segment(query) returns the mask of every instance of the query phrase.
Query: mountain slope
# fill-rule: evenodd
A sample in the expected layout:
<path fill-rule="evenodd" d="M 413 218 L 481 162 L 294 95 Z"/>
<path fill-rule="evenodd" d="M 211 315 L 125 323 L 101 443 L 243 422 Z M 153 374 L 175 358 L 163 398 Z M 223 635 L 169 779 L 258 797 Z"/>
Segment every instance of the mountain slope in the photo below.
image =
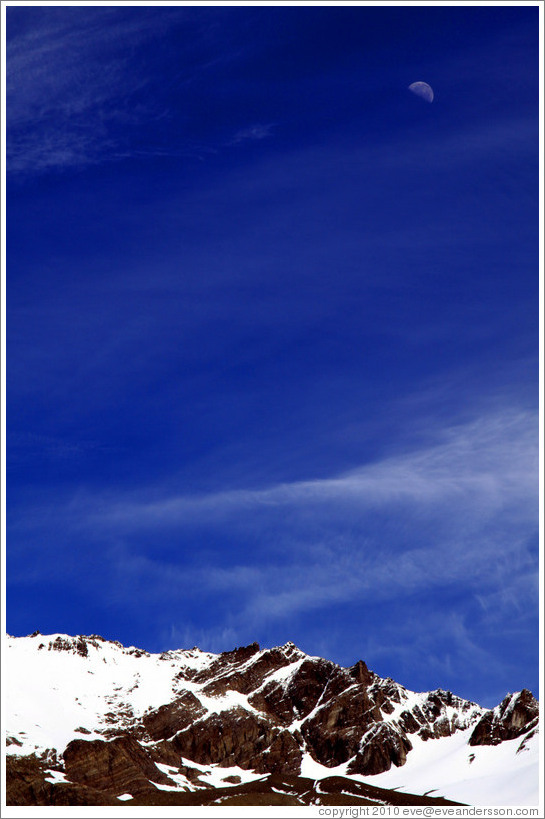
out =
<path fill-rule="evenodd" d="M 310 799 L 323 804 L 345 804 L 346 798 L 362 802 L 364 785 L 433 795 L 475 804 L 535 804 L 537 800 L 537 703 L 528 690 L 507 697 L 496 709 L 488 710 L 442 690 L 418 694 L 373 673 L 361 660 L 349 669 L 304 653 L 291 643 L 263 651 L 255 644 L 218 655 L 191 649 L 153 654 L 98 637 L 36 634 L 23 638 L 6 638 L 4 657 L 8 669 L 6 729 L 13 783 L 34 782 L 34 796 L 24 789 L 14 800 L 60 799 L 109 799 L 136 804 L 165 804 L 164 799 L 200 801 L 210 789 L 229 788 L 230 799 L 270 798 Z M 509 771 L 517 771 L 515 784 L 499 789 Z M 380 804 L 400 804 L 388 800 L 401 798 L 390 791 L 379 799 Z M 333 789 L 335 802 L 323 802 L 328 789 Z M 67 797 L 67 788 L 84 790 Z M 305 776 L 315 784 L 303 788 Z"/>

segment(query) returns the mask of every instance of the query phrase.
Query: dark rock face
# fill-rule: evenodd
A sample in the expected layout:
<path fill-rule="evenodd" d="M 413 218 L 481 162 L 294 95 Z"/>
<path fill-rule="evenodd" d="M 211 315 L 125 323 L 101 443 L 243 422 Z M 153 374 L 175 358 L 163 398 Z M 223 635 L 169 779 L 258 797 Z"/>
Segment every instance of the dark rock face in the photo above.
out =
<path fill-rule="evenodd" d="M 400 716 L 398 723 L 401 729 L 406 733 L 418 733 L 422 726 L 423 719 L 418 720 L 418 716 L 422 717 L 421 711 L 419 715 L 415 713 L 417 709 L 413 709 L 413 711 L 403 711 Z"/>
<path fill-rule="evenodd" d="M 319 703 L 326 703 L 352 685 L 354 681 L 346 670 L 326 660 L 309 658 L 302 661 L 287 682 L 274 680 L 265 684 L 254 694 L 249 697 L 250 704 L 270 715 L 282 724 L 289 725 L 295 720 L 303 720 L 308 718 Z"/>
<path fill-rule="evenodd" d="M 361 740 L 370 725 L 374 724 L 377 718 L 373 701 L 364 687 L 354 686 L 339 694 L 333 696 L 302 725 L 301 730 L 312 756 L 322 764 L 331 767 L 345 762 L 357 752 Z"/>
<path fill-rule="evenodd" d="M 85 786 L 68 783 L 56 784 L 39 779 L 25 782 L 20 779 L 16 779 L 12 774 L 9 779 L 9 786 L 6 792 L 6 803 L 11 806 L 107 806 L 120 804 L 112 795 L 106 792 Z"/>
<path fill-rule="evenodd" d="M 67 778 L 71 781 L 104 791 L 120 794 L 127 792 L 135 794 L 147 791 L 153 788 L 149 781 L 169 784 L 169 780 L 156 766 L 134 737 L 119 737 L 109 742 L 100 740 L 74 740 L 68 744 L 64 752 L 64 765 Z"/>
<path fill-rule="evenodd" d="M 375 677 L 374 673 L 369 670 L 364 662 L 360 659 L 350 670 L 350 674 L 355 678 L 358 683 L 365 685 L 370 685 L 373 681 Z"/>
<path fill-rule="evenodd" d="M 205 711 L 194 694 L 188 691 L 169 704 L 163 706 L 145 715 L 142 719 L 142 724 L 149 737 L 154 740 L 160 740 L 170 738 L 179 731 L 187 727 L 195 720 L 204 715 Z"/>
<path fill-rule="evenodd" d="M 299 719 L 307 717 L 316 706 L 321 697 L 327 695 L 328 688 L 332 696 L 334 683 L 332 678 L 337 670 L 335 664 L 322 660 L 318 661 L 309 659 L 303 662 L 299 668 L 293 675 L 286 688 L 286 698 L 290 703 L 295 717 Z M 341 687 L 337 686 L 337 691 Z"/>
<path fill-rule="evenodd" d="M 33 756 L 20 758 L 7 756 L 6 761 L 6 804 L 10 806 L 47 806 L 78 805 L 97 806 L 118 805 L 119 803 L 110 793 L 82 785 L 71 783 L 54 784 L 45 780 L 46 763 Z"/>
<path fill-rule="evenodd" d="M 220 655 L 222 659 L 228 662 L 244 662 L 259 651 L 260 647 L 258 643 L 255 642 L 245 647 L 238 647 L 233 650 L 226 652 L 224 652 Z"/>
<path fill-rule="evenodd" d="M 497 745 L 503 741 L 517 738 L 537 725 L 538 720 L 539 708 L 537 701 L 526 688 L 514 695 L 508 694 L 497 708 L 486 712 L 476 725 L 468 743 L 473 746 L 482 745 Z"/>
<path fill-rule="evenodd" d="M 291 663 L 290 651 L 286 652 L 276 648 L 265 652 L 251 663 L 246 662 L 260 650 L 256 643 L 246 648 L 241 648 L 219 655 L 217 660 L 210 668 L 200 672 L 193 678 L 195 682 L 207 683 L 204 690 L 207 695 L 216 696 L 224 694 L 228 691 L 237 691 L 244 694 L 248 694 L 256 690 L 260 686 L 267 675 Z M 243 658 L 237 662 L 237 657 Z"/>
<path fill-rule="evenodd" d="M 387 723 L 382 723 L 372 727 L 366 735 L 355 758 L 350 764 L 347 772 L 368 775 L 374 775 L 390 769 L 392 764 L 399 767 L 405 764 L 407 753 L 412 749 L 412 745 L 404 734 Z"/>
<path fill-rule="evenodd" d="M 301 752 L 297 743 L 291 734 L 275 725 L 271 720 L 263 719 L 241 708 L 234 708 L 220 714 L 212 714 L 208 719 L 198 721 L 187 729 L 177 734 L 173 741 L 173 746 L 181 756 L 201 764 L 217 763 L 226 767 L 238 765 L 243 768 L 252 768 L 259 772 L 291 773 L 300 770 Z"/>
<path fill-rule="evenodd" d="M 260 773 L 282 774 L 283 775 L 297 774 L 300 772 L 302 756 L 299 744 L 294 736 L 290 732 L 283 730 L 275 732 L 272 740 L 269 746 L 263 753 L 260 758 L 255 759 L 253 763 L 256 771 Z"/>

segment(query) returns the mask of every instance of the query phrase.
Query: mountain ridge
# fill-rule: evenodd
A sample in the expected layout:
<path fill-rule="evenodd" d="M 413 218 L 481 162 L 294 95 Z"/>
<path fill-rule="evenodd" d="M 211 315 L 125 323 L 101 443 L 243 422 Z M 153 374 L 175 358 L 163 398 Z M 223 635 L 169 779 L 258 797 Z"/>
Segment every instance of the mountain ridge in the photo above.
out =
<path fill-rule="evenodd" d="M 378 785 L 400 771 L 412 769 L 414 760 L 429 748 L 456 747 L 457 758 L 464 759 L 464 774 L 473 776 L 481 761 L 508 749 L 515 765 L 526 769 L 537 753 L 538 703 L 528 690 L 507 695 L 495 709 L 487 709 L 447 691 L 413 692 L 389 678 L 381 678 L 361 660 L 346 669 L 325 658 L 308 656 L 291 642 L 267 650 L 255 643 L 217 654 L 195 648 L 171 650 L 156 654 L 95 635 L 34 634 L 24 637 L 5 637 L 11 677 L 8 688 L 8 753 L 12 761 L 35 757 L 44 783 L 50 770 L 49 785 L 89 788 L 104 797 L 124 801 L 156 798 L 159 790 L 185 799 L 211 787 L 254 788 L 268 777 L 322 780 L 340 776 L 349 788 Z M 442 791 L 447 798 L 460 798 L 460 788 L 445 786 Z"/>

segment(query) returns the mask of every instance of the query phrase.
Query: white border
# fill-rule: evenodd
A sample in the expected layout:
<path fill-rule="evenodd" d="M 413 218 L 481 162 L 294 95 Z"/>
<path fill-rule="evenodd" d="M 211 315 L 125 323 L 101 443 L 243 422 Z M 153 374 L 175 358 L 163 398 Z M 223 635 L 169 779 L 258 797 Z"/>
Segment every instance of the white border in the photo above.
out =
<path fill-rule="evenodd" d="M 545 429 L 545 317 L 545 255 L 544 251 L 545 185 L 544 110 L 545 88 L 545 17 L 544 0 L 479 0 L 435 0 L 425 3 L 420 0 L 314 0 L 206 0 L 160 0 L 156 3 L 145 0 L 130 0 L 126 3 L 115 0 L 9 0 L 0 0 L 1 62 L 1 96 L 0 119 L 1 206 L 0 242 L 1 264 L 0 289 L 0 437 L 0 510 L 1 566 L 2 586 L 1 623 L 3 640 L 6 626 L 6 175 L 6 8 L 14 6 L 171 6 L 175 7 L 194 6 L 318 6 L 521 6 L 538 7 L 540 40 L 539 49 L 539 223 L 540 227 L 539 246 L 539 466 L 540 636 L 540 676 L 539 699 L 543 704 L 545 695 L 544 665 L 545 647 L 544 597 L 545 591 L 545 500 Z M 1 775 L 1 816 L 10 817 L 97 817 L 157 817 L 158 813 L 165 817 L 218 817 L 218 813 L 226 817 L 291 817 L 318 816 L 319 806 L 305 807 L 253 807 L 219 808 L 193 807 L 133 808 L 122 806 L 113 808 L 79 807 L 51 807 L 7 808 L 5 800 L 5 778 Z M 540 765 L 539 816 L 545 813 L 545 764 Z M 540 725 L 542 762 L 545 762 L 544 736 L 545 722 L 542 706 L 540 710 Z M 466 815 L 486 815 L 485 809 L 469 808 Z M 4 713 L 4 668 L 2 664 L 1 706 Z M 343 819 L 366 814 L 353 812 L 347 807 Z M 5 745 L 2 740 L 2 771 L 5 771 Z M 449 815 L 435 808 L 433 816 Z M 500 815 L 497 808 L 490 808 L 490 815 Z M 503 815 L 509 815 L 507 807 Z"/>

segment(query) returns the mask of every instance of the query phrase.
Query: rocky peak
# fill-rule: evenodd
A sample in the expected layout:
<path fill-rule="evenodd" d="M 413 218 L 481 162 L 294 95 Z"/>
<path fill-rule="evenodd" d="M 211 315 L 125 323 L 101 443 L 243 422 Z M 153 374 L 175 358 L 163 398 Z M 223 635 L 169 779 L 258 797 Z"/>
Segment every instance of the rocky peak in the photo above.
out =
<path fill-rule="evenodd" d="M 496 745 L 506 740 L 514 739 L 536 727 L 538 722 L 539 708 L 537 701 L 529 690 L 525 689 L 514 694 L 508 694 L 496 708 L 487 711 L 478 722 L 469 740 L 469 744 L 473 746 L 480 745 Z"/>
<path fill-rule="evenodd" d="M 283 652 L 290 656 L 294 655 L 303 656 L 304 652 L 295 645 L 292 641 L 287 641 L 284 645 L 280 647 Z"/>
<path fill-rule="evenodd" d="M 246 647 L 238 647 L 232 650 L 224 652 L 220 655 L 221 659 L 227 662 L 234 663 L 245 661 L 260 651 L 260 646 L 256 641 Z"/>
<path fill-rule="evenodd" d="M 360 659 L 355 665 L 350 668 L 350 674 L 355 678 L 358 683 L 365 685 L 370 685 L 374 680 L 376 675 L 369 670 L 365 662 Z"/>

